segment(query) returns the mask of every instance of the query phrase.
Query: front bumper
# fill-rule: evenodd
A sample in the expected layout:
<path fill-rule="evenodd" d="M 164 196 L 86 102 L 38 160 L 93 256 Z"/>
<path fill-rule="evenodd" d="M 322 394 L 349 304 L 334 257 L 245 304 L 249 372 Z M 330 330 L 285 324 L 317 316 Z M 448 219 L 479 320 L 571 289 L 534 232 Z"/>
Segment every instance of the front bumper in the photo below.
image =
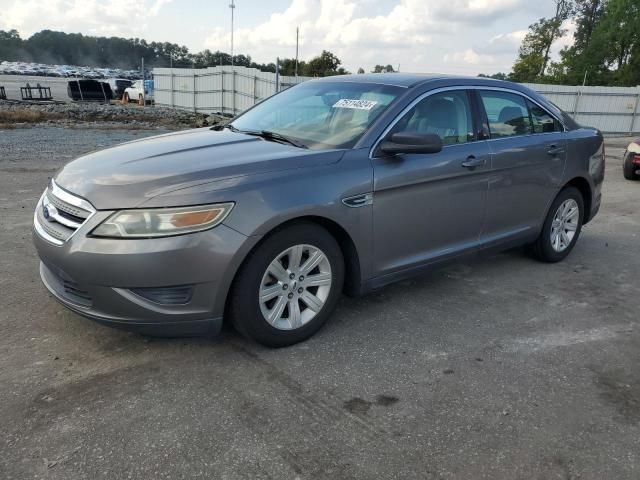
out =
<path fill-rule="evenodd" d="M 49 242 L 34 229 L 33 241 L 41 261 L 40 273 L 43 283 L 55 298 L 72 311 L 103 324 L 151 335 L 172 336 L 216 334 L 221 326 L 227 294 L 236 271 L 242 260 L 258 239 L 245 236 L 224 225 L 220 225 L 208 231 L 173 237 L 149 239 L 114 239 L 90 237 L 86 234 L 113 212 L 98 211 L 75 234 L 60 246 Z M 148 298 L 138 293 L 150 290 L 171 293 L 175 287 L 189 290 L 185 300 L 177 302 L 170 294 Z M 166 298 L 173 300 L 169 303 L 164 302 Z"/>

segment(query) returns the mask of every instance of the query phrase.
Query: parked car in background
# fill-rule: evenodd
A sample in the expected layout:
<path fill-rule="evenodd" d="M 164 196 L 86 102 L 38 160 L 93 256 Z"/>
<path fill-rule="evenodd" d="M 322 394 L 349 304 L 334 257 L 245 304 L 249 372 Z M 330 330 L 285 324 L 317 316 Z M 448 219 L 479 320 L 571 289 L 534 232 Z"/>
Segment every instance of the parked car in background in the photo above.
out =
<path fill-rule="evenodd" d="M 125 92 L 126 88 L 130 87 L 133 83 L 131 80 L 119 78 L 112 78 L 107 81 L 111 87 L 113 94 L 113 99 L 121 99 Z"/>
<path fill-rule="evenodd" d="M 123 98 L 125 102 L 135 101 L 140 102 L 145 101 L 145 103 L 149 103 L 153 102 L 154 85 L 153 80 L 136 80 L 131 86 L 126 88 L 124 94 Z"/>
<path fill-rule="evenodd" d="M 86 155 L 68 164 L 54 176 L 40 198 L 34 215 L 34 242 L 41 261 L 39 274 L 48 290 L 69 309 L 105 324 L 155 335 L 188 335 L 218 332 L 225 317 L 245 336 L 271 347 L 290 345 L 310 337 L 327 321 L 341 294 L 359 295 L 457 258 L 525 245 L 543 262 L 564 260 L 577 243 L 582 227 L 599 212 L 604 171 L 603 137 L 598 130 L 578 125 L 568 115 L 525 86 L 490 79 L 396 74 L 332 76 L 299 84 L 254 106 L 223 127 L 197 129 L 142 139 Z"/>
<path fill-rule="evenodd" d="M 625 178 L 629 180 L 640 180 L 640 139 L 637 139 L 629 144 L 624 154 L 623 161 L 623 173 Z"/>

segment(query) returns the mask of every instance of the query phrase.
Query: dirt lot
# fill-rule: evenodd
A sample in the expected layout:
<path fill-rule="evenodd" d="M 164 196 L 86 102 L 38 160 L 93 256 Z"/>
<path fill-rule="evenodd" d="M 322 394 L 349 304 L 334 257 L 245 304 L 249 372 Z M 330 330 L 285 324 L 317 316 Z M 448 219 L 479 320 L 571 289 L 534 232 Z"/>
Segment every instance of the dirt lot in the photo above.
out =
<path fill-rule="evenodd" d="M 415 280 L 400 283 L 360 299 L 343 299 L 330 324 L 310 341 L 287 349 L 267 351 L 226 330 L 220 339 L 154 340 L 101 327 L 70 313 L 51 299 L 39 282 L 36 256 L 30 240 L 33 207 L 49 176 L 69 158 L 88 150 L 152 133 L 34 128 L 0 132 L 0 479 L 10 479 L 302 478 L 546 479 L 638 479 L 640 472 L 640 184 L 623 180 L 619 156 L 627 140 L 609 140 L 604 203 L 600 214 L 585 229 L 576 249 L 565 262 L 554 265 L 539 264 L 517 250 L 479 261 L 451 266 Z"/>

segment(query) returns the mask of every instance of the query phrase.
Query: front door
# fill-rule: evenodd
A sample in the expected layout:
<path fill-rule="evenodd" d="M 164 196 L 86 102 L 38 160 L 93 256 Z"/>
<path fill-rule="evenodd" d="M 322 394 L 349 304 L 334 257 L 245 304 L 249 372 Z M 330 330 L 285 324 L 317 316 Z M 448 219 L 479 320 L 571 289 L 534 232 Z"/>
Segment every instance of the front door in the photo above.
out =
<path fill-rule="evenodd" d="M 434 154 L 406 154 L 391 156 L 375 153 L 373 161 L 374 170 L 373 229 L 375 258 L 374 271 L 377 276 L 396 272 L 412 267 L 417 267 L 473 248 L 477 243 L 482 229 L 487 197 L 490 151 L 486 141 L 478 141 L 474 129 L 470 93 L 466 90 L 455 89 L 426 96 L 408 111 L 392 128 L 386 138 L 399 131 L 440 135 L 444 144 L 442 151 Z"/>

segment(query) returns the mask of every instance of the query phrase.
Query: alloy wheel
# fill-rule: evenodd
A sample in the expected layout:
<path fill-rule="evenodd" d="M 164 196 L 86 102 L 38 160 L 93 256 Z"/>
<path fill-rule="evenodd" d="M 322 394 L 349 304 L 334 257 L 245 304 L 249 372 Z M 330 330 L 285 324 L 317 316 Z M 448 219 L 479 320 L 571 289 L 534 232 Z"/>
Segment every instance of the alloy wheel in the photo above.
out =
<path fill-rule="evenodd" d="M 552 248 L 557 252 L 561 252 L 567 249 L 571 243 L 577 231 L 580 214 L 578 203 L 570 197 L 561 204 L 555 213 L 551 227 L 550 239 Z"/>
<path fill-rule="evenodd" d="M 332 285 L 332 276 L 331 265 L 326 254 L 318 248 L 307 244 L 293 246 L 283 251 L 272 260 L 263 276 L 260 284 L 259 297 L 260 309 L 265 320 L 273 327 L 282 330 L 292 330 L 300 328 L 312 320 L 322 309 L 329 295 Z"/>

